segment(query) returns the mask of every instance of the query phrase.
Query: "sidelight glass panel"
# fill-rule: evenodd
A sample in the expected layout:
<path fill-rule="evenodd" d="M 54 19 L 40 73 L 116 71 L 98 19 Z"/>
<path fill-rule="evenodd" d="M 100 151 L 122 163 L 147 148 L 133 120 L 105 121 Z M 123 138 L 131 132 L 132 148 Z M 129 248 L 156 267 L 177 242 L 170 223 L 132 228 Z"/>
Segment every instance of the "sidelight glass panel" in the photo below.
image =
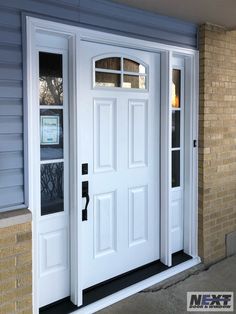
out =
<path fill-rule="evenodd" d="M 146 78 L 145 76 L 141 76 L 129 75 L 125 74 L 124 76 L 123 83 L 123 87 L 126 88 L 144 89 L 146 88 Z"/>
<path fill-rule="evenodd" d="M 63 110 L 59 109 L 53 109 L 40 109 L 40 144 L 41 160 L 45 160 L 62 159 L 63 157 Z"/>
<path fill-rule="evenodd" d="M 172 72 L 172 107 L 175 108 L 180 108 L 181 104 L 180 103 L 180 99 L 181 77 L 181 71 L 178 69 L 173 69 Z"/>
<path fill-rule="evenodd" d="M 112 70 L 121 70 L 121 58 L 117 57 L 109 57 L 111 58 L 107 58 L 101 59 L 95 62 L 95 66 L 96 68 Z"/>
<path fill-rule="evenodd" d="M 39 52 L 39 85 L 40 105 L 60 106 L 63 105 L 63 87 L 62 58 L 61 54 L 50 53 L 46 52 Z"/>
<path fill-rule="evenodd" d="M 124 71 L 129 72 L 133 72 L 145 74 L 146 72 L 145 66 L 144 66 L 141 64 L 133 60 L 128 59 L 124 58 L 124 63 L 123 68 L 124 66 Z"/>
<path fill-rule="evenodd" d="M 172 148 L 176 148 L 180 147 L 180 111 L 177 111 L 173 110 L 172 113 Z"/>
<path fill-rule="evenodd" d="M 172 188 L 180 186 L 180 150 L 176 150 L 178 151 L 172 151 Z"/>
<path fill-rule="evenodd" d="M 64 193 L 63 188 L 64 176 L 63 171 L 64 173 L 64 166 L 63 162 L 59 163 L 55 163 L 43 164 L 41 166 L 41 215 L 46 215 L 54 213 L 64 211 Z"/>
<path fill-rule="evenodd" d="M 95 82 L 96 86 L 105 87 L 120 87 L 121 85 L 121 75 L 119 74 L 108 73 L 102 72 L 96 72 L 95 77 Z"/>

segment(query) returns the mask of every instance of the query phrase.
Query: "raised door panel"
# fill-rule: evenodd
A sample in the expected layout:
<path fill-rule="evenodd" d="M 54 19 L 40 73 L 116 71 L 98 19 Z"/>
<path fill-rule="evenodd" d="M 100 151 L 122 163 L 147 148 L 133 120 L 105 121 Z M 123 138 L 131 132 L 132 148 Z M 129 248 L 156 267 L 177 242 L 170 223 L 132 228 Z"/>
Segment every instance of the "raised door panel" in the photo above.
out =
<path fill-rule="evenodd" d="M 174 253 L 183 249 L 183 206 L 182 202 L 181 191 L 176 192 L 172 194 L 171 211 L 171 233 L 172 253 Z"/>
<path fill-rule="evenodd" d="M 117 213 L 116 196 L 116 192 L 103 193 L 105 194 L 96 195 L 94 198 L 94 244 L 95 258 L 96 258 L 116 252 L 117 240 Z"/>
<path fill-rule="evenodd" d="M 94 169 L 95 173 L 98 172 L 108 172 L 116 170 L 117 158 L 117 153 L 116 155 L 117 147 L 117 136 L 116 138 L 117 130 L 117 108 L 115 99 L 94 99 Z"/>
<path fill-rule="evenodd" d="M 137 245 L 147 241 L 148 233 L 148 190 L 147 186 L 142 186 L 140 187 L 130 188 L 129 191 L 129 246 Z"/>
<path fill-rule="evenodd" d="M 148 156 L 148 104 L 147 100 L 129 100 L 129 168 L 143 167 L 147 166 Z"/>
<path fill-rule="evenodd" d="M 68 268 L 68 254 L 67 250 L 68 246 L 68 233 L 67 228 L 62 228 L 64 229 L 59 229 L 48 233 L 40 234 L 40 250 L 41 254 L 40 267 L 40 276 L 48 275 L 53 272 L 64 270 Z"/>

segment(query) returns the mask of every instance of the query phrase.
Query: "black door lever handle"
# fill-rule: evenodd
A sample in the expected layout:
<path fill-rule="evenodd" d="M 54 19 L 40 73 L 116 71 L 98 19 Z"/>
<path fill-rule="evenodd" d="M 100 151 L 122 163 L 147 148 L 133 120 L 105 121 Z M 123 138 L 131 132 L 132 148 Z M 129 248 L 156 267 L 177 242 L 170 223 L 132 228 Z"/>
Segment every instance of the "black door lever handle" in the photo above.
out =
<path fill-rule="evenodd" d="M 82 212 L 82 221 L 87 221 L 88 219 L 87 210 L 90 199 L 89 194 L 86 193 L 85 198 L 86 196 L 86 202 L 85 207 Z"/>
<path fill-rule="evenodd" d="M 82 182 L 82 198 L 86 198 L 85 208 L 82 211 L 82 221 L 87 221 L 88 217 L 87 210 L 89 203 L 90 199 L 88 191 L 88 181 L 84 181 L 86 182 Z"/>

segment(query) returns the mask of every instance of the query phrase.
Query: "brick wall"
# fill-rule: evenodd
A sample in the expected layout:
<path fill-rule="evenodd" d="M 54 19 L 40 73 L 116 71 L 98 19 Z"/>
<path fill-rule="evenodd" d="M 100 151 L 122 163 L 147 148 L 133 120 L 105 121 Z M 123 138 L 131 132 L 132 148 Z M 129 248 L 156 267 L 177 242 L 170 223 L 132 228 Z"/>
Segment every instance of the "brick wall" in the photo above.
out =
<path fill-rule="evenodd" d="M 32 237 L 31 232 L 31 222 L 24 222 L 26 223 L 15 224 L 5 227 L 0 226 L 0 314 L 6 314 L 15 313 L 28 314 L 32 314 L 32 260 L 31 241 Z"/>
<path fill-rule="evenodd" d="M 200 59 L 200 94 L 199 139 L 199 252 L 201 256 L 206 264 L 214 262 L 225 257 L 226 253 L 225 242 L 225 236 L 236 229 L 236 32 L 230 31 L 226 31 L 223 27 L 207 24 L 200 27 L 199 37 Z"/>

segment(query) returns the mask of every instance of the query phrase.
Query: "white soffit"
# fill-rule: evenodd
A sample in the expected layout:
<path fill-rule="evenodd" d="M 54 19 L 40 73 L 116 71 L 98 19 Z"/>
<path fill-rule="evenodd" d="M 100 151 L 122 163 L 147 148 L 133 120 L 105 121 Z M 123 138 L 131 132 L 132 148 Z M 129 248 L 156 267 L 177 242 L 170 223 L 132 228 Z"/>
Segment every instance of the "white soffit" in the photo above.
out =
<path fill-rule="evenodd" d="M 200 24 L 207 22 L 223 26 L 232 29 L 236 28 L 236 0 L 112 0 L 115 2 L 128 5 L 137 8 L 150 11 L 159 14 L 180 19 L 189 22 Z"/>

